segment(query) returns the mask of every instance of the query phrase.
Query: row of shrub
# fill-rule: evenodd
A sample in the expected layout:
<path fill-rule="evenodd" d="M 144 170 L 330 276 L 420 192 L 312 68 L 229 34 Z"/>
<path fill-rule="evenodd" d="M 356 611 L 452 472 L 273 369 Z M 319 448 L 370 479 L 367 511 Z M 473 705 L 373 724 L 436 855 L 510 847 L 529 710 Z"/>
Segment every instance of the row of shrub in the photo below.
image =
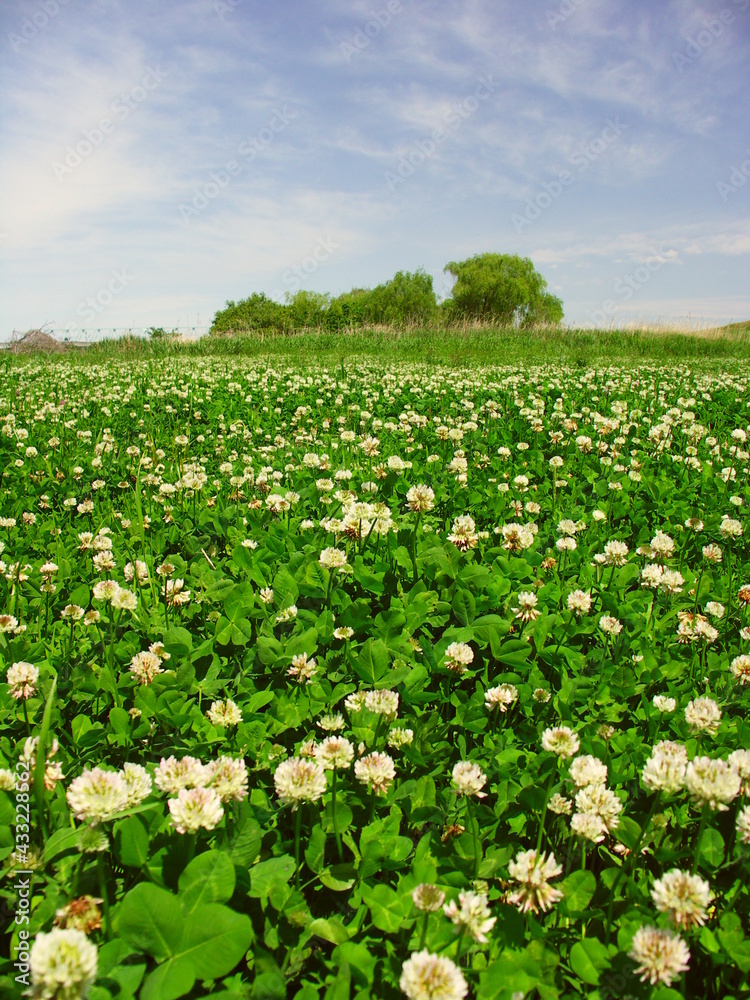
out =
<path fill-rule="evenodd" d="M 525 327 L 542 324 L 557 324 L 564 318 L 561 300 L 546 292 L 546 282 L 530 260 L 511 255 L 481 254 L 463 262 L 451 262 L 444 269 L 456 279 L 451 297 L 439 304 L 433 286 L 433 278 L 422 269 L 411 272 L 398 271 L 390 280 L 371 289 L 357 288 L 337 296 L 305 290 L 287 294 L 285 303 L 278 302 L 259 291 L 238 302 L 230 301 L 214 317 L 211 333 L 254 331 L 284 332 L 306 328 L 334 332 L 346 329 L 377 326 L 404 326 L 463 323 L 471 319 Z"/>

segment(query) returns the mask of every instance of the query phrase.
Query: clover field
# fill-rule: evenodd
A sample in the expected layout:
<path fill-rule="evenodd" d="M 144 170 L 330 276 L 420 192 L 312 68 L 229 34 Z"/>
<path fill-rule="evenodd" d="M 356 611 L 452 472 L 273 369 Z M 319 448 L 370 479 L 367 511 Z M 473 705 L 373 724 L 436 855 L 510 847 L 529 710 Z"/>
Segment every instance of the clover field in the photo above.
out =
<path fill-rule="evenodd" d="M 750 998 L 750 574 L 747 530 L 750 368 L 734 364 L 722 372 L 645 364 L 626 367 L 425 367 L 364 359 L 326 368 L 275 359 L 209 357 L 84 364 L 35 360 L 5 365 L 0 380 L 0 813 L 1 995 L 94 1000 L 258 1000 L 610 998 Z"/>

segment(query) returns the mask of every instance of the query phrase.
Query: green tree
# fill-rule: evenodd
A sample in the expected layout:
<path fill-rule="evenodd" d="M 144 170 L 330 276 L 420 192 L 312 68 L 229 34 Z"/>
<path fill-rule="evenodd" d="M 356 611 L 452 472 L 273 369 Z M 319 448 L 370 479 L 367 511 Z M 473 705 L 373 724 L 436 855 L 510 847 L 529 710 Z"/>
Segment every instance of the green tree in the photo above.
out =
<path fill-rule="evenodd" d="M 394 325 L 400 325 L 430 322 L 437 310 L 437 302 L 434 290 L 432 277 L 421 268 L 412 273 L 399 271 L 390 281 L 376 287 L 371 294 L 370 313 L 370 322 Z"/>
<path fill-rule="evenodd" d="M 248 298 L 237 303 L 228 300 L 225 309 L 217 312 L 214 317 L 210 332 L 240 332 L 254 330 L 267 330 L 284 331 L 289 330 L 293 326 L 289 307 L 281 304 L 269 298 L 263 293 L 255 293 Z"/>
<path fill-rule="evenodd" d="M 295 329 L 313 329 L 322 327 L 326 325 L 326 316 L 331 304 L 330 295 L 304 290 L 300 290 L 293 294 L 287 293 L 286 299 L 292 324 Z"/>
<path fill-rule="evenodd" d="M 448 305 L 449 313 L 458 317 L 471 318 L 511 325 L 529 326 L 537 323 L 558 324 L 563 316 L 562 301 L 546 291 L 547 282 L 536 270 L 531 260 L 515 255 L 484 253 L 461 262 L 451 262 L 443 269 L 457 279 Z"/>

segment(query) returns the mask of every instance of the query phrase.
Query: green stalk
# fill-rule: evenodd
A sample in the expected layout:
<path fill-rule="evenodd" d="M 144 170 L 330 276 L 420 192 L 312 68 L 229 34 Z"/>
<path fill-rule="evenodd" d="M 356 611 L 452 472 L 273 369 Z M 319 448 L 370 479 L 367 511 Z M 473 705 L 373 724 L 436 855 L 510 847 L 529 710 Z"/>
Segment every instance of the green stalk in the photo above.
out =
<path fill-rule="evenodd" d="M 99 889 L 102 900 L 102 905 L 104 917 L 105 933 L 108 941 L 112 939 L 112 926 L 104 865 L 104 858 L 102 852 L 97 852 L 97 868 Z"/>
<path fill-rule="evenodd" d="M 699 601 L 700 588 L 704 571 L 703 567 L 701 567 L 698 578 L 695 591 L 695 600 L 694 605 L 693 614 L 697 614 L 697 612 Z"/>
<path fill-rule="evenodd" d="M 296 809 L 295 826 L 295 860 L 296 864 L 295 875 L 295 885 L 297 890 L 299 890 L 300 884 L 300 846 L 301 824 L 301 805 Z"/>
<path fill-rule="evenodd" d="M 461 934 L 459 939 L 456 960 L 456 965 L 460 965 L 463 949 L 465 941 L 465 926 L 466 925 L 462 926 Z"/>
<path fill-rule="evenodd" d="M 45 842 L 49 839 L 49 834 L 46 819 L 44 791 L 44 781 L 46 766 L 46 744 L 50 726 L 52 706 L 58 678 L 55 675 L 45 705 L 37 748 L 33 780 L 34 793 L 40 824 Z"/>
<path fill-rule="evenodd" d="M 413 585 L 417 584 L 417 571 L 416 550 L 417 534 L 420 521 L 421 513 L 417 513 L 417 515 L 414 530 L 412 537 L 411 551 L 413 566 Z"/>
<path fill-rule="evenodd" d="M 336 811 L 337 774 L 337 768 L 334 767 L 332 781 L 332 813 L 334 834 L 340 863 L 343 863 L 343 851 L 341 839 L 338 827 L 338 823 Z"/>
<path fill-rule="evenodd" d="M 423 920 L 418 951 L 422 951 L 424 949 L 426 938 L 429 920 L 429 911 L 425 911 L 423 916 Z"/>
<path fill-rule="evenodd" d="M 544 832 L 544 828 L 548 803 L 551 796 L 551 790 L 556 775 L 553 771 L 548 782 L 545 797 L 544 805 L 541 812 L 539 829 L 536 847 L 536 851 L 537 859 L 539 856 Z"/>
<path fill-rule="evenodd" d="M 474 880 L 477 880 L 479 876 L 480 852 L 478 825 L 472 805 L 471 799 L 468 795 L 466 799 L 467 814 L 472 830 L 473 847 L 474 857 Z"/>
<path fill-rule="evenodd" d="M 700 844 L 707 824 L 710 811 L 710 807 L 708 805 L 704 805 L 703 807 L 696 843 L 691 874 L 695 874 L 699 866 L 700 852 Z"/>
<path fill-rule="evenodd" d="M 657 791 L 644 824 L 632 852 L 632 862 L 629 868 L 633 869 L 637 862 L 638 852 L 647 832 L 660 801 L 660 793 Z M 605 944 L 608 944 L 613 930 L 613 923 L 612 918 L 617 889 L 619 885 L 626 868 L 626 863 L 624 860 L 617 875 L 610 891 L 610 899 L 608 909 L 606 925 L 607 929 Z"/>

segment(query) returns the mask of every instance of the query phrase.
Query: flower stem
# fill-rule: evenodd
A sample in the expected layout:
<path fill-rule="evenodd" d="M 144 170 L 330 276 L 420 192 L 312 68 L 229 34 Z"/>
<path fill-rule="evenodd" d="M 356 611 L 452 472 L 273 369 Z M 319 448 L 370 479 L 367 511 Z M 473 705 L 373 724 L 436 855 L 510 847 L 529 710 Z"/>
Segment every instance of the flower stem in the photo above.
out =
<path fill-rule="evenodd" d="M 418 950 L 421 951 L 423 950 L 425 945 L 428 926 L 429 920 L 429 911 L 425 911 L 423 917 L 422 929 L 421 932 L 419 946 Z"/>
<path fill-rule="evenodd" d="M 337 769 L 334 767 L 332 782 L 332 815 L 334 834 L 340 863 L 343 863 L 343 851 L 341 839 L 338 827 L 336 808 L 337 776 Z"/>
<path fill-rule="evenodd" d="M 456 965 L 460 965 L 463 949 L 465 941 L 465 925 L 462 929 L 458 944 L 457 954 L 456 959 Z"/>
<path fill-rule="evenodd" d="M 474 880 L 478 879 L 479 875 L 480 851 L 478 830 L 478 826 L 470 798 L 468 795 L 466 799 L 467 815 L 471 826 L 472 832 L 474 859 Z"/>
<path fill-rule="evenodd" d="M 660 801 L 660 794 L 658 791 L 655 796 L 646 819 L 631 853 L 632 859 L 632 868 L 636 866 L 638 854 L 640 847 L 643 842 L 652 820 Z M 605 944 L 608 944 L 613 930 L 613 922 L 612 918 L 617 889 L 625 871 L 626 863 L 624 859 L 610 891 L 610 899 L 608 909 L 606 925 L 607 929 Z"/>
<path fill-rule="evenodd" d="M 704 805 L 702 812 L 695 848 L 693 863 L 691 874 L 695 874 L 699 865 L 701 840 L 706 827 L 709 815 L 710 809 L 709 805 Z"/>
<path fill-rule="evenodd" d="M 536 854 L 538 858 L 543 838 L 547 808 L 553 783 L 555 778 L 555 773 L 553 772 L 550 776 L 547 787 L 544 804 L 540 816 L 540 822 L 536 847 Z"/>
<path fill-rule="evenodd" d="M 99 888 L 101 897 L 104 917 L 105 933 L 108 940 L 112 940 L 112 927 L 104 865 L 104 857 L 100 851 L 97 855 L 97 868 Z"/>
<path fill-rule="evenodd" d="M 296 811 L 295 826 L 295 860 L 296 864 L 295 881 L 296 888 L 299 889 L 300 883 L 300 847 L 301 825 L 301 816 L 302 808 L 300 805 Z"/>

